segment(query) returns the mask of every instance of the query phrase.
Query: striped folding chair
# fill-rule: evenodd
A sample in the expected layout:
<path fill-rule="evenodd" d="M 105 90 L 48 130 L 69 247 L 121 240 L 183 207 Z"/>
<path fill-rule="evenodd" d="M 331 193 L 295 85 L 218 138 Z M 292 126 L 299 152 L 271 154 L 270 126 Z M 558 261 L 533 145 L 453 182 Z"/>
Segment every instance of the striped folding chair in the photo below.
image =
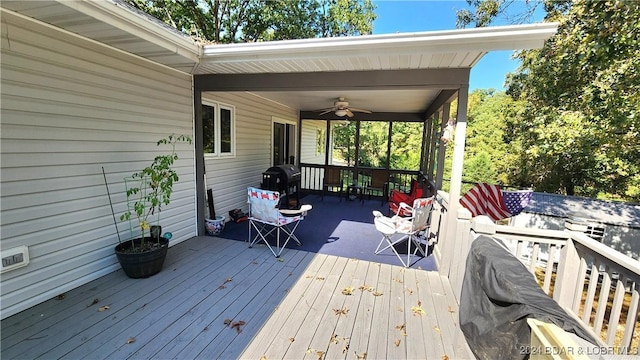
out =
<path fill-rule="evenodd" d="M 264 242 L 270 250 L 276 257 L 280 257 L 283 250 L 292 238 L 299 246 L 301 243 L 294 233 L 300 222 L 306 215 L 307 211 L 311 210 L 311 205 L 304 205 L 298 210 L 282 210 L 278 209 L 280 198 L 280 192 L 248 187 L 249 217 L 249 235 L 250 249 L 255 244 L 259 242 Z M 273 247 L 269 242 L 275 236 L 275 244 Z M 252 238 L 252 230 L 256 232 Z M 285 233 L 282 240 L 281 233 Z"/>
<path fill-rule="evenodd" d="M 390 248 L 398 258 L 405 268 L 411 264 L 411 256 L 420 252 L 424 258 L 426 255 L 418 234 L 424 233 L 427 238 L 430 225 L 431 213 L 433 206 L 433 197 L 427 198 L 418 198 L 413 201 L 413 206 L 410 206 L 405 203 L 401 202 L 398 208 L 398 213 L 392 217 L 387 217 L 378 211 L 373 211 L 375 227 L 383 236 L 374 253 L 379 254 L 383 251 Z M 398 252 L 395 246 L 404 241 L 407 241 L 407 251 L 406 262 Z M 411 215 L 408 217 L 404 217 L 399 215 L 400 211 Z M 416 247 L 412 253 L 411 249 L 412 245 Z M 382 247 L 385 242 L 386 246 Z"/>

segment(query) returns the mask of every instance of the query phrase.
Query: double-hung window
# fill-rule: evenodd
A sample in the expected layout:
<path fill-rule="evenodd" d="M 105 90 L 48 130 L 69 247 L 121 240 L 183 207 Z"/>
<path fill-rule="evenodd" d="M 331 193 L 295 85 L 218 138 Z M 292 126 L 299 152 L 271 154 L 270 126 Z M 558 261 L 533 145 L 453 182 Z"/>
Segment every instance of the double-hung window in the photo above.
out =
<path fill-rule="evenodd" d="M 235 154 L 235 107 L 208 101 L 203 103 L 202 108 L 202 113 L 203 123 L 202 127 L 203 133 L 203 140 L 204 154 L 212 156 L 231 156 Z"/>

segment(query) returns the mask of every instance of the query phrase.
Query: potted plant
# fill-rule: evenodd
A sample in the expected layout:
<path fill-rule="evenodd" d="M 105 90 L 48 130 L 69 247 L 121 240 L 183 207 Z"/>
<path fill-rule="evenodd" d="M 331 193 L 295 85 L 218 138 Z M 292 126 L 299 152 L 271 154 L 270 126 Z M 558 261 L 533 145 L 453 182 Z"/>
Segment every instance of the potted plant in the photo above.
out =
<path fill-rule="evenodd" d="M 162 236 L 162 230 L 159 224 L 159 216 L 163 206 L 169 205 L 174 183 L 180 179 L 172 166 L 178 158 L 175 148 L 177 142 L 186 142 L 191 143 L 191 138 L 185 135 L 177 135 L 173 134 L 158 141 L 157 145 L 170 145 L 172 149 L 171 154 L 158 155 L 149 166 L 125 179 L 127 202 L 127 211 L 121 215 L 120 221 L 129 221 L 131 236 L 129 241 L 120 241 L 115 250 L 118 259 L 127 276 L 134 278 L 143 278 L 151 276 L 159 272 L 162 268 L 168 247 L 170 232 Z"/>

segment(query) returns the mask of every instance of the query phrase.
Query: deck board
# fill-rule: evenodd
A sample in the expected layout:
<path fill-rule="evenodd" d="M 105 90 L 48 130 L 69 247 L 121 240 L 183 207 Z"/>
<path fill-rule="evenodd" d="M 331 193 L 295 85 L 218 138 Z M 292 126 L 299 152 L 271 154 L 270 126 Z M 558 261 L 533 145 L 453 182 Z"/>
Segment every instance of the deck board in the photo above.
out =
<path fill-rule="evenodd" d="M 158 358 L 203 359 L 222 358 L 273 359 L 277 358 L 318 359 L 318 351 L 327 359 L 352 359 L 366 352 L 368 358 L 443 358 L 472 358 L 457 322 L 458 307 L 447 279 L 433 272 L 287 249 L 279 261 L 263 245 L 248 249 L 246 243 L 209 237 L 196 237 L 171 248 L 162 272 L 148 279 L 129 279 L 120 270 L 66 293 L 63 299 L 52 299 L 2 321 L 1 358 L 6 359 L 66 358 L 143 359 Z M 226 319 L 245 322 L 240 332 L 223 324 Z M 416 317 L 410 309 L 419 302 L 427 313 Z M 343 295 L 342 288 L 353 287 L 352 295 Z M 333 311 L 345 308 L 348 314 L 337 314 Z M 110 307 L 105 311 L 97 311 L 104 304 Z"/>

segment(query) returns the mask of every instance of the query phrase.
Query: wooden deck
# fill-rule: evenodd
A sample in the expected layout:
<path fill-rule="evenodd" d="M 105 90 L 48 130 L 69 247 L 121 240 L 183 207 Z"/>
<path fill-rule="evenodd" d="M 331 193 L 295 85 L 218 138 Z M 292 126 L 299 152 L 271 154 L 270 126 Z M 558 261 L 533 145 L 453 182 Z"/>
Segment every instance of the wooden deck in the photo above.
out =
<path fill-rule="evenodd" d="M 148 279 L 129 279 L 120 270 L 4 320 L 1 324 L 1 359 L 106 359 L 179 358 L 313 359 L 356 358 L 380 359 L 384 358 L 457 359 L 473 358 L 458 326 L 458 310 L 449 281 L 436 273 L 364 261 L 286 249 L 280 262 L 263 246 L 248 249 L 244 242 L 207 237 L 197 237 L 171 248 L 162 272 Z"/>

